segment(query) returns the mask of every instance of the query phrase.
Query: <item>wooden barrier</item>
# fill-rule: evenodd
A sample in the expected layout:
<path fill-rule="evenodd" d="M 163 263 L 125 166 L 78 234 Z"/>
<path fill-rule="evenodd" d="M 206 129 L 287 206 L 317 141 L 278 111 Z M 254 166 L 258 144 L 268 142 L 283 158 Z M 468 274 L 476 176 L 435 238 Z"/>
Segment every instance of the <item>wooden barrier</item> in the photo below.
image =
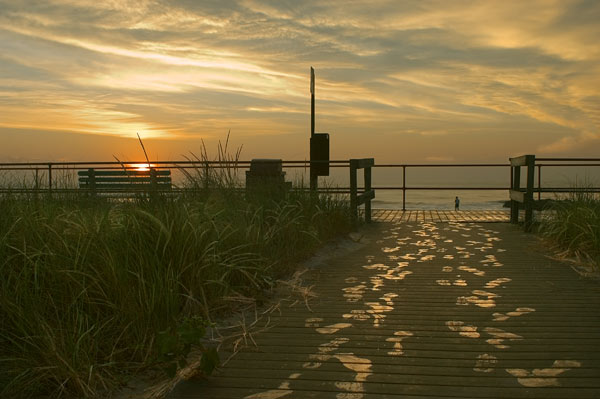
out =
<path fill-rule="evenodd" d="M 511 207 L 510 222 L 514 224 L 518 224 L 519 212 L 519 204 L 523 203 L 525 207 L 525 212 L 524 231 L 531 231 L 533 219 L 533 200 L 535 161 L 535 155 L 524 155 L 519 157 L 510 158 L 512 182 L 509 192 L 511 203 Z M 524 192 L 520 186 L 520 171 L 521 166 L 527 166 L 526 185 Z"/>
<path fill-rule="evenodd" d="M 350 159 L 350 195 L 351 217 L 355 222 L 358 218 L 358 206 L 364 204 L 365 206 L 365 222 L 371 222 L 371 200 L 375 198 L 375 194 L 371 184 L 371 169 L 374 165 L 374 158 L 366 158 L 364 159 Z M 364 191 L 362 194 L 358 194 L 357 175 L 357 169 L 364 169 Z"/>

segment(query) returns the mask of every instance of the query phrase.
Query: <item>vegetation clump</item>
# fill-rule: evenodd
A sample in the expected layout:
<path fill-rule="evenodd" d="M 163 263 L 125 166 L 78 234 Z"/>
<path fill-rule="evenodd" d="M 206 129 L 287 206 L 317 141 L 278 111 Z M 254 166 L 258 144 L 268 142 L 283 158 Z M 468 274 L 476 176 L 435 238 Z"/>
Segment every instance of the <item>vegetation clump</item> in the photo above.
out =
<path fill-rule="evenodd" d="M 547 209 L 546 215 L 541 221 L 539 228 L 540 233 L 554 245 L 561 250 L 564 256 L 574 256 L 592 265 L 597 273 L 600 269 L 600 196 L 596 193 L 584 190 L 572 193 L 568 197 L 552 203 Z"/>
<path fill-rule="evenodd" d="M 256 297 L 269 288 L 276 279 L 290 272 L 296 261 L 307 256 L 322 242 L 351 229 L 348 204 L 340 199 L 313 195 L 300 191 L 291 191 L 277 201 L 265 198 L 249 201 L 235 183 L 216 178 L 221 184 L 204 185 L 205 180 L 198 182 L 197 189 L 184 194 L 131 200 L 113 200 L 65 194 L 42 198 L 32 194 L 6 194 L 0 197 L 0 276 L 0 397 L 92 397 L 119 386 L 133 373 L 148 367 L 162 367 L 170 374 L 185 361 L 185 356 L 193 345 L 202 349 L 210 360 L 202 365 L 207 373 L 214 365 L 214 349 L 202 346 L 202 336 L 209 322 L 230 308 L 226 298 L 238 295 Z"/>

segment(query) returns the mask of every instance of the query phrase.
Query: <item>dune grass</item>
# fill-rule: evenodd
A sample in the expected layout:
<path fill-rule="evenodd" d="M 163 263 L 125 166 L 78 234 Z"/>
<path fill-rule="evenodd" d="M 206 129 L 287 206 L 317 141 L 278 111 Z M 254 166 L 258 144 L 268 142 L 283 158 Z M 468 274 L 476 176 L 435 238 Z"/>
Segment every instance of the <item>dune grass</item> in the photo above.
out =
<path fill-rule="evenodd" d="M 540 233 L 559 249 L 563 251 L 564 255 L 575 256 L 589 263 L 599 272 L 600 266 L 600 194 L 584 190 L 572 193 L 568 196 L 552 203 L 548 216 L 543 219 L 539 226 Z"/>
<path fill-rule="evenodd" d="M 74 195 L 55 195 L 51 198 L 19 194 L 7 194 L 0 197 L 0 346 L 0 397 L 93 397 L 117 387 L 138 371 L 176 358 L 173 347 L 188 348 L 191 341 L 197 341 L 206 323 L 228 312 L 232 305 L 225 298 L 239 295 L 259 297 L 280 277 L 290 272 L 298 260 L 306 257 L 324 241 L 351 229 L 348 204 L 340 199 L 292 191 L 276 201 L 263 198 L 248 202 L 243 191 L 232 189 L 233 183 L 214 177 L 222 183 L 209 190 L 198 190 L 186 195 L 129 201 L 114 201 Z"/>

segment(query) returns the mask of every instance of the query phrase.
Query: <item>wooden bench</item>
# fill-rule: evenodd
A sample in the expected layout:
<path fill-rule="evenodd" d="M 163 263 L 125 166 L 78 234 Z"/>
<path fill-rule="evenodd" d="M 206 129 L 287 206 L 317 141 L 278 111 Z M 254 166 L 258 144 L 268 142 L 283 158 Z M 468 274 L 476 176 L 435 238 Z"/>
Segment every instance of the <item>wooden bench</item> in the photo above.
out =
<path fill-rule="evenodd" d="M 87 190 L 91 193 L 95 194 L 100 192 L 107 193 L 129 193 L 152 192 L 162 192 L 171 190 L 171 170 L 159 170 L 152 168 L 148 170 L 125 169 L 121 170 L 101 170 L 90 168 L 90 169 L 78 172 L 79 188 Z"/>

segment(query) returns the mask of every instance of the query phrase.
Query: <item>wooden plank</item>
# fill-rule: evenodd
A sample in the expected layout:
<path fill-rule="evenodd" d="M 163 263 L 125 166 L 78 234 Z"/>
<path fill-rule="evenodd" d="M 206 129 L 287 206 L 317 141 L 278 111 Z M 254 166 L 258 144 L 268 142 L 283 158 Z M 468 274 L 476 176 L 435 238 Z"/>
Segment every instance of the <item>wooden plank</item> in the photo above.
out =
<path fill-rule="evenodd" d="M 512 167 L 513 166 L 526 166 L 528 157 L 530 157 L 533 155 L 525 155 L 521 156 L 512 158 L 509 158 Z"/>
<path fill-rule="evenodd" d="M 150 176 L 150 171 L 148 170 L 98 170 L 94 169 L 94 175 L 97 176 Z M 171 175 L 171 170 L 159 170 L 155 169 L 156 175 L 159 176 L 167 176 Z M 82 171 L 78 171 L 78 176 L 89 176 L 89 170 L 84 170 Z"/>
<path fill-rule="evenodd" d="M 133 176 L 113 177 L 109 177 L 96 176 L 92 177 L 81 177 L 77 180 L 81 183 L 88 183 L 93 179 L 96 185 L 107 183 L 117 183 L 121 182 L 130 183 L 150 183 L 153 181 L 167 183 L 171 183 L 171 177 L 157 177 L 154 179 L 149 176 Z"/>
<path fill-rule="evenodd" d="M 358 159 L 354 160 L 353 158 L 353 161 L 356 161 L 356 165 L 358 169 L 360 169 L 374 166 L 374 158 L 365 158 L 363 159 Z"/>
<path fill-rule="evenodd" d="M 154 185 L 143 183 L 106 183 L 93 185 L 84 183 L 80 183 L 80 189 L 91 189 L 95 187 L 98 190 L 112 189 L 116 189 L 124 191 L 129 190 L 146 190 L 151 189 Z M 170 189 L 172 184 L 168 183 L 158 183 L 154 186 L 158 189 Z"/>

